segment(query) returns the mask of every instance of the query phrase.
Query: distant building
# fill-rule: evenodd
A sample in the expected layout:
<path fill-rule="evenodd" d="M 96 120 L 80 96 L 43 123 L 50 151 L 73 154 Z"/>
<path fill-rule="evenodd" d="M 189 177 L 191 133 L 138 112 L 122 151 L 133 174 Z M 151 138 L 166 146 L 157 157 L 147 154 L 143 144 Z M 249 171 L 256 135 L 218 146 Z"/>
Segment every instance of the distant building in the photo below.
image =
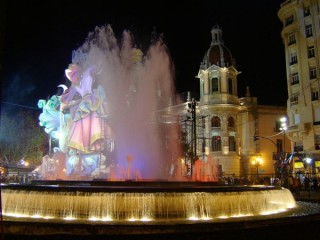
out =
<path fill-rule="evenodd" d="M 320 169 L 320 111 L 319 90 L 320 68 L 319 70 L 320 52 L 320 41 L 319 37 L 320 31 L 320 8 L 320 0 L 287 0 L 282 3 L 278 12 L 278 17 L 283 24 L 283 28 L 281 34 L 285 50 L 285 55 L 288 93 L 287 108 L 287 113 L 289 121 L 289 125 L 287 133 L 291 141 L 291 149 L 294 153 L 291 164 L 291 170 L 294 172 L 299 172 L 318 173 Z"/>
<path fill-rule="evenodd" d="M 238 88 L 237 77 L 240 73 L 236 67 L 234 59 L 230 51 L 224 44 L 222 36 L 222 29 L 218 26 L 214 26 L 211 31 L 212 40 L 209 49 L 206 51 L 197 76 L 200 86 L 200 95 L 199 99 L 194 106 L 196 110 L 194 126 L 190 126 L 187 130 L 191 148 L 196 148 L 197 154 L 205 163 L 211 153 L 218 165 L 218 169 L 221 175 L 230 176 L 234 174 L 241 177 L 256 176 L 256 174 L 269 176 L 275 176 L 279 174 L 277 168 L 280 164 L 279 161 L 273 159 L 274 152 L 282 152 L 290 150 L 290 144 L 286 137 L 279 129 L 279 119 L 286 116 L 286 107 L 272 106 L 262 106 L 258 105 L 257 98 L 250 95 L 249 87 L 247 87 L 246 97 L 238 98 Z M 189 94 L 185 103 L 174 107 L 181 115 L 185 114 L 189 120 L 193 118 L 192 104 L 195 102 Z M 263 162 L 257 162 L 258 157 Z M 283 142 L 287 141 L 287 145 Z"/>

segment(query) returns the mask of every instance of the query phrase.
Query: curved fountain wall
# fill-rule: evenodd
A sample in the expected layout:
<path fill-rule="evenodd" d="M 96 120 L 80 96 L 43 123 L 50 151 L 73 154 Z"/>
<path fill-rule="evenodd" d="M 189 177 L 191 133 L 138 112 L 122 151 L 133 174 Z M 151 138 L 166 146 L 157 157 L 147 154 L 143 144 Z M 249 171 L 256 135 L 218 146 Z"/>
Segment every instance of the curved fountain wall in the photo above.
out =
<path fill-rule="evenodd" d="M 35 186 L 30 189 L 19 186 L 2 186 L 2 209 L 4 217 L 15 218 L 27 218 L 50 219 L 61 221 L 67 220 L 94 221 L 159 221 L 168 220 L 172 221 L 191 220 L 208 220 L 220 218 L 241 217 L 275 214 L 296 207 L 296 203 L 290 191 L 284 188 L 255 186 L 249 187 L 229 187 L 187 186 L 148 186 L 147 183 L 140 186 L 123 187 L 119 186 L 110 187 L 96 186 L 65 186 L 61 187 L 55 186 Z"/>

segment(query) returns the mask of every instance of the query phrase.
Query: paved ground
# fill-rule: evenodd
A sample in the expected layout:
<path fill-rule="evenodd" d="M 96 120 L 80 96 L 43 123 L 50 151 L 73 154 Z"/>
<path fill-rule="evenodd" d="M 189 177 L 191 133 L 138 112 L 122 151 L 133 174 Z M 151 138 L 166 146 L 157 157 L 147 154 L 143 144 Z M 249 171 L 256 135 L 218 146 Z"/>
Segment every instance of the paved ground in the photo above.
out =
<path fill-rule="evenodd" d="M 320 202 L 320 190 L 302 190 L 295 193 L 294 192 L 294 196 L 296 200 L 297 201 L 307 201 L 316 202 Z"/>

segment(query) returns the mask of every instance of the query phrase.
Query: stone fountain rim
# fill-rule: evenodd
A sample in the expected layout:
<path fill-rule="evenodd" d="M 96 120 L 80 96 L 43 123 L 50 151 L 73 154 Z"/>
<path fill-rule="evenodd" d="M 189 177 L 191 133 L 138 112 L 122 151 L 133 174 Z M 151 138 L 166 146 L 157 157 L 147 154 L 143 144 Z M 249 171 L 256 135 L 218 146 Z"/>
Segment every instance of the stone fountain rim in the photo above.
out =
<path fill-rule="evenodd" d="M 281 190 L 285 188 L 279 186 L 267 185 L 222 185 L 215 182 L 204 182 L 170 181 L 153 181 L 149 180 L 137 181 L 107 181 L 103 180 L 83 181 L 47 180 L 37 180 L 29 184 L 2 184 L 1 189 L 39 191 L 57 191 L 61 192 L 65 191 L 72 192 L 111 192 L 109 193 L 118 192 L 137 192 L 146 193 L 169 192 L 212 192 L 210 193 L 219 192 L 232 192 L 255 191 L 260 191 Z"/>

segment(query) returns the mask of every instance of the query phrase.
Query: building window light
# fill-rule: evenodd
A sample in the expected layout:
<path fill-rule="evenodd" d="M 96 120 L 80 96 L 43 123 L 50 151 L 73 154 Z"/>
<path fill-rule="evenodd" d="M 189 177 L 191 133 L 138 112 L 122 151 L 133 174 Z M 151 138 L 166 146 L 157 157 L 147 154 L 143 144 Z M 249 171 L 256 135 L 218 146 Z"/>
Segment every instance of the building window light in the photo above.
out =
<path fill-rule="evenodd" d="M 310 78 L 310 79 L 314 79 L 318 77 L 317 76 L 316 68 L 310 68 L 309 72 Z"/>
<path fill-rule="evenodd" d="M 291 83 L 291 85 L 294 85 L 299 83 L 299 77 L 298 73 L 294 73 L 296 74 L 292 74 Z"/>
<path fill-rule="evenodd" d="M 288 45 L 292 45 L 292 44 L 296 43 L 295 34 L 293 33 L 292 32 L 289 36 L 288 41 Z"/>
<path fill-rule="evenodd" d="M 308 47 L 308 58 L 311 58 L 315 56 L 315 53 L 314 46 L 310 46 L 312 47 Z"/>
<path fill-rule="evenodd" d="M 306 37 L 312 37 L 313 35 L 313 31 L 312 26 L 310 23 L 308 26 L 307 24 L 305 28 L 306 32 Z"/>
<path fill-rule="evenodd" d="M 291 105 L 293 105 L 298 104 L 299 98 L 299 94 L 297 93 L 295 94 L 294 94 L 290 97 L 290 101 Z"/>
<path fill-rule="evenodd" d="M 318 90 L 314 89 L 312 91 L 312 101 L 318 100 Z"/>
<path fill-rule="evenodd" d="M 290 65 L 296 64 L 297 62 L 297 55 L 296 54 L 292 54 L 290 58 Z"/>
<path fill-rule="evenodd" d="M 310 15 L 310 8 L 311 7 L 307 6 L 305 7 L 304 8 L 304 17 L 306 17 Z"/>

